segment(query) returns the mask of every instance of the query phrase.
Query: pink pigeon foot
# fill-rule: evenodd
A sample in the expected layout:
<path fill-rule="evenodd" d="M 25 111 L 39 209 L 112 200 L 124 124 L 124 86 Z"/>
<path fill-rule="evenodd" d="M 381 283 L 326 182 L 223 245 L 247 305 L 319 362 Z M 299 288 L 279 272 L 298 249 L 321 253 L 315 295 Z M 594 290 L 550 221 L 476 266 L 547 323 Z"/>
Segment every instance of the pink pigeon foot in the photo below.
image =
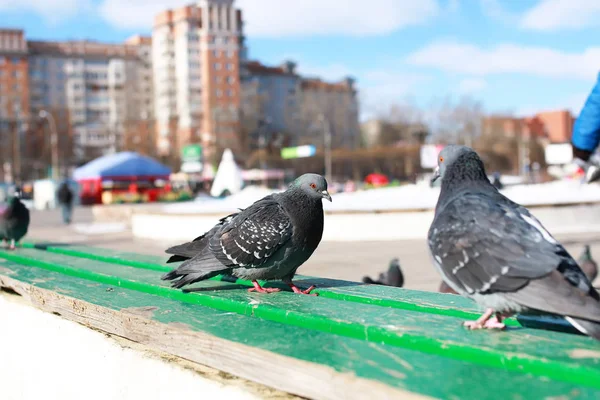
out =
<path fill-rule="evenodd" d="M 492 316 L 494 314 L 494 310 L 490 308 L 485 311 L 485 312 L 482 316 L 475 321 L 467 321 L 463 323 L 463 325 L 471 330 L 483 329 L 488 321 Z"/>
<path fill-rule="evenodd" d="M 314 285 L 310 286 L 308 289 L 304 290 L 302 290 L 292 283 L 291 282 L 286 284 L 292 289 L 294 293 L 307 295 L 314 296 L 318 296 L 318 294 L 314 293 L 316 294 L 310 293 L 310 292 L 316 288 Z"/>
<path fill-rule="evenodd" d="M 252 292 L 255 291 L 259 293 L 272 293 L 281 291 L 281 289 L 275 288 L 265 288 L 261 287 L 259 283 L 255 280 L 252 281 L 254 287 L 249 289 L 248 288 L 248 292 Z"/>

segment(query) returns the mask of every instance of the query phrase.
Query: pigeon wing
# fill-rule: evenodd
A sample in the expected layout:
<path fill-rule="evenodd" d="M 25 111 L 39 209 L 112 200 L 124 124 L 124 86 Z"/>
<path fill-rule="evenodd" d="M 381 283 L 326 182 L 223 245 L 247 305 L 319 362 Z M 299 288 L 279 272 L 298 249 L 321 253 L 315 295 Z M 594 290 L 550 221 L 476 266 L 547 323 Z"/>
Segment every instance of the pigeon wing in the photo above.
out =
<path fill-rule="evenodd" d="M 499 202 L 490 195 L 483 193 L 467 193 L 451 201 L 438 214 L 429 230 L 428 239 L 430 250 L 445 279 L 453 286 L 470 295 L 478 293 L 510 292 L 515 291 L 524 286 L 531 280 L 547 275 L 559 266 L 562 260 L 561 256 L 555 253 L 562 248 L 527 210 L 509 201 Z"/>
<path fill-rule="evenodd" d="M 214 256 L 227 266 L 231 268 L 241 267 L 254 268 L 263 266 L 275 252 L 282 248 L 291 238 L 293 231 L 292 222 L 283 208 L 272 196 L 268 196 L 243 211 L 216 235 L 209 239 L 209 247 Z"/>

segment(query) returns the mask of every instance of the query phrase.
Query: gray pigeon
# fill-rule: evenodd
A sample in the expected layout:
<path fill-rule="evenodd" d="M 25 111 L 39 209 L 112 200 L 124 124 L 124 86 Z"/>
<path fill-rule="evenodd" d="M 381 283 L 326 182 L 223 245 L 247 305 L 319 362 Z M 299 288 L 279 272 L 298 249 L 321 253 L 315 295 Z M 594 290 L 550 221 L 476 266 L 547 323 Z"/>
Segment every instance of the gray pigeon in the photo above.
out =
<path fill-rule="evenodd" d="M 600 340 L 600 296 L 575 261 L 528 210 L 505 197 L 488 181 L 482 161 L 476 153 L 468 147 L 452 145 L 445 148 L 439 154 L 438 167 L 433 178 L 441 177 L 442 183 L 434 219 L 428 234 L 428 244 L 435 265 L 448 285 L 459 294 L 471 298 L 487 310 L 477 321 L 469 321 L 464 324 L 471 329 L 504 329 L 502 319 L 515 313 L 530 314 L 549 314 L 562 316 L 579 331 Z"/>
<path fill-rule="evenodd" d="M 252 281 L 254 287 L 248 290 L 263 293 L 280 291 L 275 288 L 262 288 L 256 280 L 281 280 L 288 284 L 295 293 L 310 294 L 314 286 L 302 291 L 291 282 L 297 269 L 310 257 L 319 244 L 322 237 L 324 217 L 322 199 L 332 200 L 327 190 L 327 182 L 322 176 L 315 174 L 305 174 L 296 179 L 290 186 L 287 191 L 267 196 L 245 209 L 221 219 L 211 230 L 190 242 L 169 248 L 166 252 L 173 255 L 166 263 L 184 261 L 180 266 L 163 276 L 162 280 L 172 280 L 172 286 L 178 288 L 221 274 L 228 275 Z"/>
<path fill-rule="evenodd" d="M 387 273 L 380 273 L 378 280 L 374 280 L 367 276 L 362 279 L 363 283 L 374 284 L 396 287 L 402 287 L 404 282 L 404 277 L 400 268 L 399 259 L 395 258 L 391 260 Z"/>
<path fill-rule="evenodd" d="M 5 241 L 10 241 L 9 250 L 15 250 L 15 243 L 21 240 L 27 233 L 30 221 L 30 216 L 28 208 L 20 201 L 20 190 L 17 188 L 14 195 L 9 198 L 7 203 L 0 205 L 0 240 Z"/>
<path fill-rule="evenodd" d="M 583 251 L 578 260 L 578 264 L 582 270 L 591 282 L 595 280 L 598 274 L 598 268 L 597 264 L 593 259 L 591 255 L 590 244 L 585 244 Z"/>

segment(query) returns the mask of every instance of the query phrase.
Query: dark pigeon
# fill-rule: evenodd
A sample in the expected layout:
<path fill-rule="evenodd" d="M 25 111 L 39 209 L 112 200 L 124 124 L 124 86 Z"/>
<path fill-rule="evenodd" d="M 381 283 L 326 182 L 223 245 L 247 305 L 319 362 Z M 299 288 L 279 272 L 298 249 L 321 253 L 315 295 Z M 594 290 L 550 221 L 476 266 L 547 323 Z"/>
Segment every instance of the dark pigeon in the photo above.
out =
<path fill-rule="evenodd" d="M 312 255 L 319 244 L 322 237 L 324 217 L 322 199 L 332 200 L 327 190 L 327 182 L 322 176 L 314 174 L 305 174 L 294 181 L 287 191 L 267 196 L 245 209 L 221 219 L 212 229 L 190 242 L 169 248 L 165 251 L 173 256 L 166 263 L 184 261 L 181 265 L 163 276 L 162 280 L 172 280 L 172 286 L 178 288 L 222 274 L 253 281 L 254 288 L 249 290 L 264 293 L 280 291 L 274 288 L 262 288 L 256 280 L 281 280 L 290 286 L 295 293 L 309 294 L 314 286 L 302 291 L 291 282 L 298 268 Z"/>
<path fill-rule="evenodd" d="M 428 243 L 435 265 L 448 285 L 459 294 L 470 298 L 487 309 L 479 320 L 464 323 L 469 329 L 494 328 L 504 329 L 502 319 L 516 313 L 540 315 L 549 314 L 563 317 L 579 331 L 600 340 L 600 296 L 576 262 L 528 210 L 505 197 L 488 181 L 482 161 L 474 151 L 467 147 L 454 145 L 445 147 L 439 154 L 438 168 L 434 176 L 442 179 L 441 190 L 435 212 L 435 216 L 428 235 Z"/>
<path fill-rule="evenodd" d="M 590 245 L 586 244 L 584 247 L 583 251 L 578 260 L 578 264 L 582 270 L 591 282 L 595 280 L 598 274 L 598 268 L 597 263 L 593 259 L 591 255 Z"/>
<path fill-rule="evenodd" d="M 400 268 L 399 259 L 395 258 L 391 260 L 387 273 L 380 273 L 378 280 L 374 280 L 367 276 L 362 279 L 363 283 L 383 285 L 397 287 L 402 287 L 404 283 L 404 277 Z"/>
<path fill-rule="evenodd" d="M 28 208 L 20 201 L 20 192 L 17 188 L 14 195 L 9 198 L 7 203 L 0 205 L 0 240 L 10 242 L 9 247 L 10 251 L 15 249 L 15 243 L 20 241 L 27 233 L 30 221 L 30 216 Z"/>

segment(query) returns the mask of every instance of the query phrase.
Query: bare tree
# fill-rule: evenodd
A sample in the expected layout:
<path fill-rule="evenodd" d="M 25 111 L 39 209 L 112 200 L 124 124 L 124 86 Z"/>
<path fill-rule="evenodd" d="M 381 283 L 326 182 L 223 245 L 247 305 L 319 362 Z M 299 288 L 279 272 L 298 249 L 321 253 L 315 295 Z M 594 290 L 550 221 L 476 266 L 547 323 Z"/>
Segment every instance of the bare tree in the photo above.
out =
<path fill-rule="evenodd" d="M 481 133 L 481 125 L 484 114 L 484 109 L 481 102 L 465 95 L 455 102 L 454 99 L 448 96 L 442 99 L 435 99 L 429 107 L 429 123 L 435 140 L 450 143 L 458 143 L 473 146 L 474 141 L 478 138 Z"/>

